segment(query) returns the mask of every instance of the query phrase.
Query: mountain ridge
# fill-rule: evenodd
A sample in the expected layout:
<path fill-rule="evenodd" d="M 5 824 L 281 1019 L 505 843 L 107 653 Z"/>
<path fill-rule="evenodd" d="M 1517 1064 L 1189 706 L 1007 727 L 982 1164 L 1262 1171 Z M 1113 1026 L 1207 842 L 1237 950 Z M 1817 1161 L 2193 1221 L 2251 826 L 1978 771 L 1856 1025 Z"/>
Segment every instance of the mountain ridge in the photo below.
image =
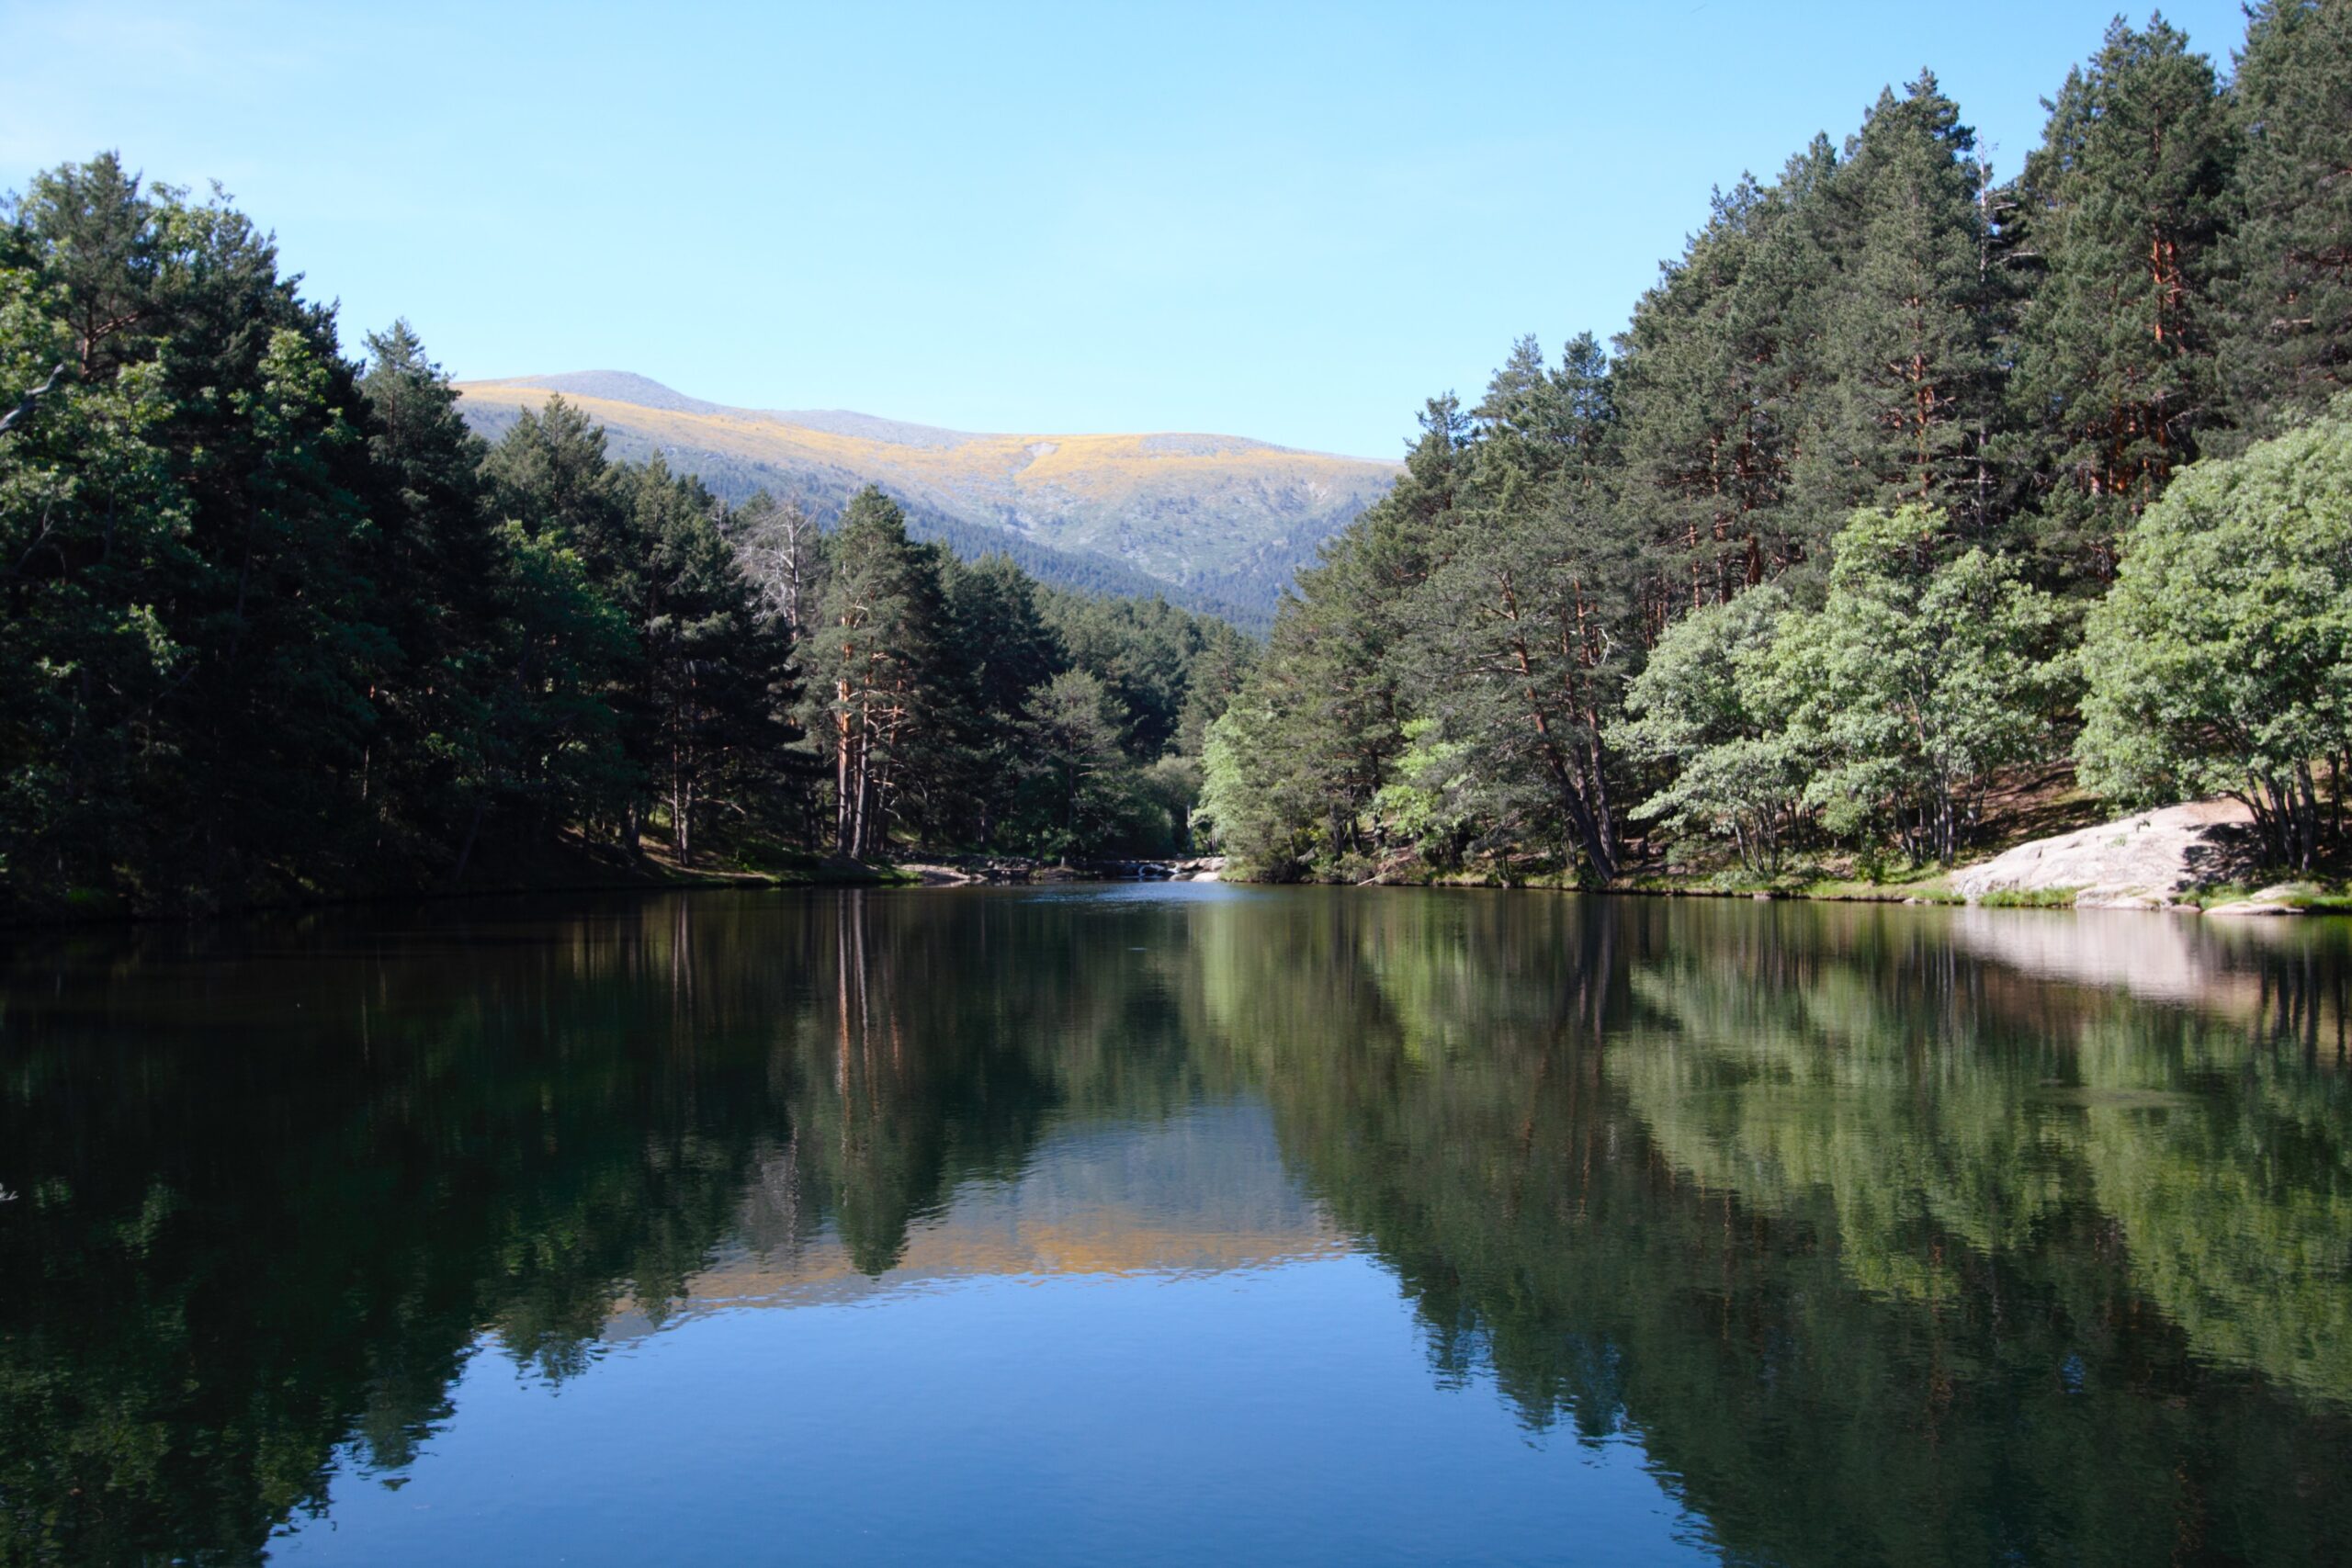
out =
<path fill-rule="evenodd" d="M 842 410 L 748 410 L 698 400 L 630 371 L 595 370 L 458 382 L 462 410 L 472 427 L 491 437 L 558 394 L 605 427 L 615 456 L 642 459 L 657 453 L 730 502 L 763 489 L 830 517 L 864 484 L 877 484 L 907 508 L 912 531 L 969 556 L 1000 548 L 1047 581 L 1104 592 L 1147 591 L 1261 626 L 1295 570 L 1392 484 L 1401 464 L 1302 451 L 1241 436 L 1204 433 L 1032 434 L 960 432 Z"/>

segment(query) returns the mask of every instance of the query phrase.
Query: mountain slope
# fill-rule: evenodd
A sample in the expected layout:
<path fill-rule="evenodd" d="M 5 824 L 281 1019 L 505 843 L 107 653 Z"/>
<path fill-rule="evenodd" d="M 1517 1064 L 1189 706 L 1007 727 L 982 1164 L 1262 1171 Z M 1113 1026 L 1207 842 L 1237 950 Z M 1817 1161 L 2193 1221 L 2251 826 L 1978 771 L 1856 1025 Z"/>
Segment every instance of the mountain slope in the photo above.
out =
<path fill-rule="evenodd" d="M 763 488 L 828 514 L 866 482 L 877 483 L 907 507 L 916 530 L 967 555 L 1001 548 L 1049 581 L 1115 592 L 1155 587 L 1176 599 L 1262 622 L 1296 566 L 1392 484 L 1398 465 L 1292 450 L 1239 437 L 1184 434 L 1038 435 L 970 434 L 899 423 L 843 411 L 750 411 L 707 403 L 627 372 L 597 371 L 460 383 L 467 420 L 492 437 L 557 392 L 605 426 L 616 456 L 639 458 L 657 451 L 730 501 Z"/>

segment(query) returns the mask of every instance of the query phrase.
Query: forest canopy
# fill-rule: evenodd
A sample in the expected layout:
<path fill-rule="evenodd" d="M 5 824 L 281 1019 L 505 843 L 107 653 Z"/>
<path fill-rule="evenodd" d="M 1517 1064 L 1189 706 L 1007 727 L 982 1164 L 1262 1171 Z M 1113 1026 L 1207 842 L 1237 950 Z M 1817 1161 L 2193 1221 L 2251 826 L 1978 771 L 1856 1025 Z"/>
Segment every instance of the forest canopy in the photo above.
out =
<path fill-rule="evenodd" d="M 1818 135 L 1772 176 L 1724 188 L 1613 341 L 1517 342 L 1477 400 L 1430 400 L 1397 483 L 1301 572 L 1265 643 L 1163 602 L 1049 589 L 1002 553 L 967 558 L 910 536 L 899 502 L 869 489 L 821 526 L 793 499 L 721 500 L 653 452 L 630 461 L 560 397 L 481 440 L 416 333 L 398 321 L 345 354 L 334 317 L 281 272 L 272 240 L 224 198 L 144 182 L 111 153 L 38 175 L 1 215 L 0 666 L 0 904 L 14 911 L 196 911 L 277 898 L 540 884 L 640 871 L 885 861 L 917 848 L 1086 858 L 1222 847 L 1239 876 L 1613 882 L 1709 861 L 1769 879 L 1795 856 L 1947 864 L 1976 846 L 2003 781 L 2066 771 L 2119 804 L 2222 792 L 2247 801 L 2278 866 L 2309 870 L 2340 851 L 2352 726 L 2345 703 L 2352 357 L 2352 0 L 2265 0 L 2226 73 L 2167 22 L 2117 23 L 2052 94 L 2043 141 L 2001 180 L 1932 73 L 1885 92 L 1842 142 Z"/>
<path fill-rule="evenodd" d="M 1554 879 L 1602 886 L 1645 867 L 1720 860 L 1769 878 L 1792 851 L 1948 864 L 1979 839 L 1996 781 L 2067 764 L 2118 804 L 2232 793 L 2252 806 L 2276 865 L 2309 869 L 2338 843 L 2352 724 L 2345 706 L 2352 366 L 2352 3 L 2266 0 L 2228 76 L 2164 20 L 2116 24 L 2051 97 L 2044 141 L 2002 182 L 1932 73 L 1884 93 L 1842 144 L 1818 136 L 1776 175 L 1715 192 L 1706 218 L 1609 346 L 1586 333 L 1552 358 L 1522 338 L 1474 404 L 1431 399 L 1397 488 L 1329 544 L 1282 608 L 1265 657 L 1208 738 L 1204 811 L 1242 873 L 1266 877 Z"/>
<path fill-rule="evenodd" d="M 909 843 L 1067 855 L 1171 852 L 1185 842 L 1201 737 L 1249 661 L 1250 644 L 1230 626 L 1152 601 L 1102 599 L 1046 589 L 1001 555 L 967 561 L 910 539 L 896 502 L 869 490 L 831 531 L 764 495 L 730 507 L 662 460 L 615 461 L 599 429 L 559 399 L 518 419 L 492 446 L 467 431 L 448 379 L 405 322 L 368 335 L 357 361 L 341 354 L 332 311 L 305 300 L 266 235 L 224 199 L 148 184 L 109 153 L 35 177 L 0 226 L 0 386 L 27 389 L 0 428 L 0 908 L 183 912 L 292 897 L 568 881 L 629 873 L 652 850 L 680 868 L 768 864 L 794 853 L 884 859 Z"/>

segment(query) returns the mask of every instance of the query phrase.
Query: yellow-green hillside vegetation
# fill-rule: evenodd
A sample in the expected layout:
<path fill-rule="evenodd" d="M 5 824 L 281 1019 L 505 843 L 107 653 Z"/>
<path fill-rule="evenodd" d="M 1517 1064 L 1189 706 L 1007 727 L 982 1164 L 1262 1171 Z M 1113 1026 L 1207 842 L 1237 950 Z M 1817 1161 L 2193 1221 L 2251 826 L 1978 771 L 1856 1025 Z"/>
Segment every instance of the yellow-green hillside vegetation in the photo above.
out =
<path fill-rule="evenodd" d="M 1043 573 L 1084 586 L 1132 586 L 1100 570 L 1108 562 L 1191 597 L 1263 614 L 1314 548 L 1390 487 L 1397 464 L 1293 450 L 1238 436 L 1189 434 L 966 434 L 836 411 L 772 412 L 728 408 L 684 397 L 645 378 L 616 372 L 590 372 L 461 383 L 469 422 L 493 436 L 522 411 L 560 393 L 605 427 L 616 456 L 642 457 L 654 450 L 731 500 L 763 488 L 829 512 L 862 484 L 877 483 L 946 541 L 965 552 L 1023 544 L 1077 558 L 1075 573 L 1043 559 Z"/>

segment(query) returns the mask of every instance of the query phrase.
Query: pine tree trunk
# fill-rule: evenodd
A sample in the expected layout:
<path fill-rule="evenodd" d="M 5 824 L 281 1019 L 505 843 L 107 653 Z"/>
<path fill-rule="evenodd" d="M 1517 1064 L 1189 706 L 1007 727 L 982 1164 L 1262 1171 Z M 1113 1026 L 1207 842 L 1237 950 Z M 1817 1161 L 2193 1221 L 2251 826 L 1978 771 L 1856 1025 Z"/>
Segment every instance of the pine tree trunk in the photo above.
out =
<path fill-rule="evenodd" d="M 853 789 L 853 728 L 849 705 L 850 690 L 847 681 L 837 682 L 835 814 L 835 852 L 854 859 Z"/>

